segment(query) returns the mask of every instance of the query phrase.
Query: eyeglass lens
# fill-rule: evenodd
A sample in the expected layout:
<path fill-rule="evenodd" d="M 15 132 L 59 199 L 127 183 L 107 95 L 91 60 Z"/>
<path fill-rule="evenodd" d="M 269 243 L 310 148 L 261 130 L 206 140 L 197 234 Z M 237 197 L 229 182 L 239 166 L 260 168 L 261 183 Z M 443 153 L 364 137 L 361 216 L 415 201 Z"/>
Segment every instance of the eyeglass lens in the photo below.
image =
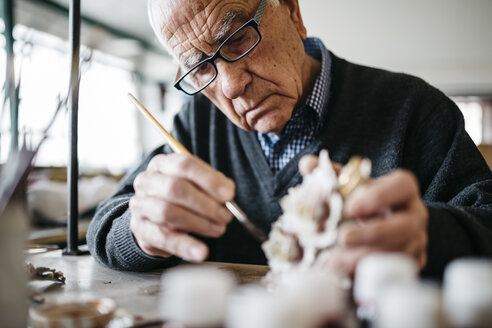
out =
<path fill-rule="evenodd" d="M 245 27 L 235 32 L 222 46 L 220 50 L 220 55 L 230 62 L 237 60 L 252 49 L 259 40 L 260 36 L 254 27 L 250 26 L 245 26 Z M 209 83 L 216 76 L 217 72 L 215 67 L 211 62 L 206 62 L 198 66 L 188 73 L 185 78 L 181 81 L 180 86 L 185 92 L 190 93 L 196 92 Z"/>

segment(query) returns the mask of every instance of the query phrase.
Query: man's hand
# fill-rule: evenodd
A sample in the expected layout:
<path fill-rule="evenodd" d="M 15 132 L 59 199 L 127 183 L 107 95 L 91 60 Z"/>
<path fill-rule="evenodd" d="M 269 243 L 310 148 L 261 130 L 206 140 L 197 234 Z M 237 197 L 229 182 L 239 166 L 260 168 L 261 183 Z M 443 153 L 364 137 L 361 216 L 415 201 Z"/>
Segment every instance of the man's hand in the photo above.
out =
<path fill-rule="evenodd" d="M 180 154 L 157 155 L 150 162 L 147 169 L 138 175 L 134 182 L 135 195 L 130 199 L 129 207 L 132 213 L 130 228 L 140 248 L 146 253 L 152 256 L 168 257 L 173 255 L 193 261 L 204 261 L 208 255 L 208 249 L 204 243 L 188 234 L 192 233 L 208 237 L 219 237 L 226 231 L 226 225 L 232 220 L 232 215 L 223 204 L 234 198 L 235 188 L 234 182 L 198 158 L 193 156 Z"/>
<path fill-rule="evenodd" d="M 427 226 L 429 214 L 427 208 L 424 204 L 420 194 L 417 180 L 411 172 L 401 169 L 397 169 L 382 177 L 369 181 L 350 196 L 345 205 L 345 215 L 352 219 L 342 224 L 339 232 L 338 243 L 341 247 L 334 252 L 332 263 L 335 268 L 349 274 L 353 274 L 358 261 L 367 254 L 374 252 L 385 251 L 405 253 L 415 259 L 421 269 L 425 266 L 427 259 L 426 251 L 428 239 Z M 305 174 L 316 165 L 315 158 L 311 156 L 302 159 L 299 165 L 301 173 Z"/>
<path fill-rule="evenodd" d="M 421 269 L 425 266 L 427 259 L 426 253 L 428 238 L 427 231 L 428 211 L 421 198 L 417 181 L 414 175 L 408 171 L 399 169 L 369 182 L 348 199 L 346 206 L 346 214 L 352 218 L 358 218 L 358 220 L 350 221 L 341 226 L 338 241 L 344 248 L 334 257 L 334 265 L 349 273 L 353 273 L 358 260 L 369 253 L 377 251 L 388 251 L 404 253 L 415 259 Z"/>

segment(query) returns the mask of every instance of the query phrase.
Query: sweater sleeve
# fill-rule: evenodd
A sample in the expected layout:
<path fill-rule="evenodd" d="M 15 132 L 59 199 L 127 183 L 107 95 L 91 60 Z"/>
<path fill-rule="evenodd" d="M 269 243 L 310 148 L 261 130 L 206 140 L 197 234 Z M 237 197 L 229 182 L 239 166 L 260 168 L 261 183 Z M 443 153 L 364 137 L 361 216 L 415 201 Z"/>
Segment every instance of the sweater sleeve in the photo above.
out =
<path fill-rule="evenodd" d="M 428 258 L 427 266 L 422 270 L 422 275 L 440 279 L 447 264 L 454 259 L 465 256 L 492 256 L 492 174 L 485 161 L 465 130 L 463 116 L 455 104 L 446 97 L 439 105 L 435 107 L 418 122 L 417 136 L 411 140 L 417 140 L 413 146 L 420 155 L 416 157 L 419 161 L 417 172 L 421 186 L 423 198 L 429 210 L 429 216 L 428 232 L 429 240 L 427 252 Z"/>
<path fill-rule="evenodd" d="M 141 250 L 134 238 L 130 228 L 131 213 L 128 206 L 130 199 L 134 193 L 133 182 L 138 174 L 146 169 L 151 159 L 158 154 L 171 152 L 168 146 L 161 146 L 153 151 L 139 166 L 126 175 L 120 183 L 119 188 L 113 196 L 99 205 L 91 222 L 87 234 L 87 241 L 91 255 L 100 263 L 105 265 L 113 269 L 129 271 L 146 271 L 173 266 L 179 263 L 180 259 L 173 257 L 168 258 L 154 257 L 147 254 Z M 173 132 L 176 138 L 186 145 L 189 139 L 187 129 L 185 109 L 175 118 Z"/>
<path fill-rule="evenodd" d="M 149 156 L 134 170 L 125 176 L 120 185 L 116 193 L 110 198 L 99 205 L 91 222 L 87 234 L 87 241 L 91 255 L 100 263 L 114 269 L 129 271 L 147 271 L 159 268 L 168 267 L 179 263 L 179 259 L 173 257 L 169 258 L 163 258 L 150 256 L 141 250 L 136 242 L 130 229 L 130 224 L 131 214 L 128 207 L 129 201 L 134 193 L 133 182 L 136 176 L 147 167 L 148 163 L 153 156 L 164 152 L 164 147 L 160 147 Z"/>

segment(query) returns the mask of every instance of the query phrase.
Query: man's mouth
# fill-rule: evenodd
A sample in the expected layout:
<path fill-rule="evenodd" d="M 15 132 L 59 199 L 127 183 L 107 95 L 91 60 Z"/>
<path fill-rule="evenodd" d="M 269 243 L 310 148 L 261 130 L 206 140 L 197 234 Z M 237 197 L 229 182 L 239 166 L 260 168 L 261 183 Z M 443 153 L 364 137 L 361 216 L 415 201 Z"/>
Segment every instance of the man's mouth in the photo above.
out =
<path fill-rule="evenodd" d="M 270 96 L 269 94 L 268 96 L 267 96 L 263 98 L 258 102 L 254 105 L 244 111 L 243 114 L 245 117 L 248 113 L 252 113 L 260 109 L 265 102 Z"/>

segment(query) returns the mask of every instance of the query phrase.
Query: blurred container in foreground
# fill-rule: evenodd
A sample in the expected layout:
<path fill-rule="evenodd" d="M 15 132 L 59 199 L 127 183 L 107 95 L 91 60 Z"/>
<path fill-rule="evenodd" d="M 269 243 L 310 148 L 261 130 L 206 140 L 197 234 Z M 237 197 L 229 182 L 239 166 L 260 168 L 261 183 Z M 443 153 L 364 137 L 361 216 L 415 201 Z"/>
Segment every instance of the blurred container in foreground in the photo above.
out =
<path fill-rule="evenodd" d="M 445 314 L 450 327 L 464 327 L 483 328 L 492 327 L 492 260 L 488 259 L 466 258 L 453 261 L 447 266 L 444 276 L 444 289 L 443 293 Z"/>
<path fill-rule="evenodd" d="M 305 272 L 294 272 L 288 275 L 288 279 L 284 279 L 283 283 L 277 287 L 279 296 L 289 302 L 292 310 L 297 312 L 300 318 L 304 318 L 304 322 L 308 323 L 310 327 L 328 327 L 343 326 L 348 310 L 348 289 L 341 287 L 336 277 L 329 272 L 325 272 L 313 270 Z"/>
<path fill-rule="evenodd" d="M 27 232 L 27 213 L 23 204 L 13 202 L 6 208 L 5 212 L 0 213 L 0 315 L 1 321 L 0 326 L 5 327 L 26 327 L 27 321 L 27 274 L 25 270 L 23 249 L 24 249 Z"/>
<path fill-rule="evenodd" d="M 226 327 L 231 328 L 307 328 L 330 327 L 345 327 L 348 299 L 347 290 L 340 287 L 331 276 L 315 271 L 294 272 L 284 276 L 281 284 L 276 285 L 274 290 L 269 290 L 259 285 L 250 285 L 239 288 L 230 296 L 226 320 Z"/>
<path fill-rule="evenodd" d="M 293 322 L 289 322 L 288 316 L 289 312 L 287 304 L 284 300 L 269 292 L 263 287 L 259 285 L 246 285 L 235 290 L 229 298 L 225 323 L 226 328 L 293 328 L 295 327 L 304 328 L 303 326 Z"/>
<path fill-rule="evenodd" d="M 163 295 L 161 296 L 160 307 L 162 318 L 167 321 L 170 326 L 176 325 L 183 328 L 193 327 L 194 328 L 200 328 L 205 327 L 209 328 L 222 327 L 224 320 L 228 295 L 235 286 L 235 280 L 232 275 L 227 272 L 211 267 L 190 265 L 184 267 L 172 269 L 163 274 L 162 279 L 162 287 Z"/>
<path fill-rule="evenodd" d="M 354 299 L 357 305 L 357 317 L 361 320 L 374 321 L 378 314 L 377 304 L 379 296 L 383 293 L 385 289 L 393 285 L 399 285 L 416 281 L 418 270 L 417 265 L 413 259 L 401 253 L 375 253 L 367 256 L 360 260 L 356 268 L 354 286 Z"/>
<path fill-rule="evenodd" d="M 378 315 L 375 321 L 377 328 L 416 328 L 436 328 L 443 327 L 442 313 L 441 308 L 441 292 L 439 287 L 419 282 L 401 284 L 386 288 L 378 302 Z"/>

